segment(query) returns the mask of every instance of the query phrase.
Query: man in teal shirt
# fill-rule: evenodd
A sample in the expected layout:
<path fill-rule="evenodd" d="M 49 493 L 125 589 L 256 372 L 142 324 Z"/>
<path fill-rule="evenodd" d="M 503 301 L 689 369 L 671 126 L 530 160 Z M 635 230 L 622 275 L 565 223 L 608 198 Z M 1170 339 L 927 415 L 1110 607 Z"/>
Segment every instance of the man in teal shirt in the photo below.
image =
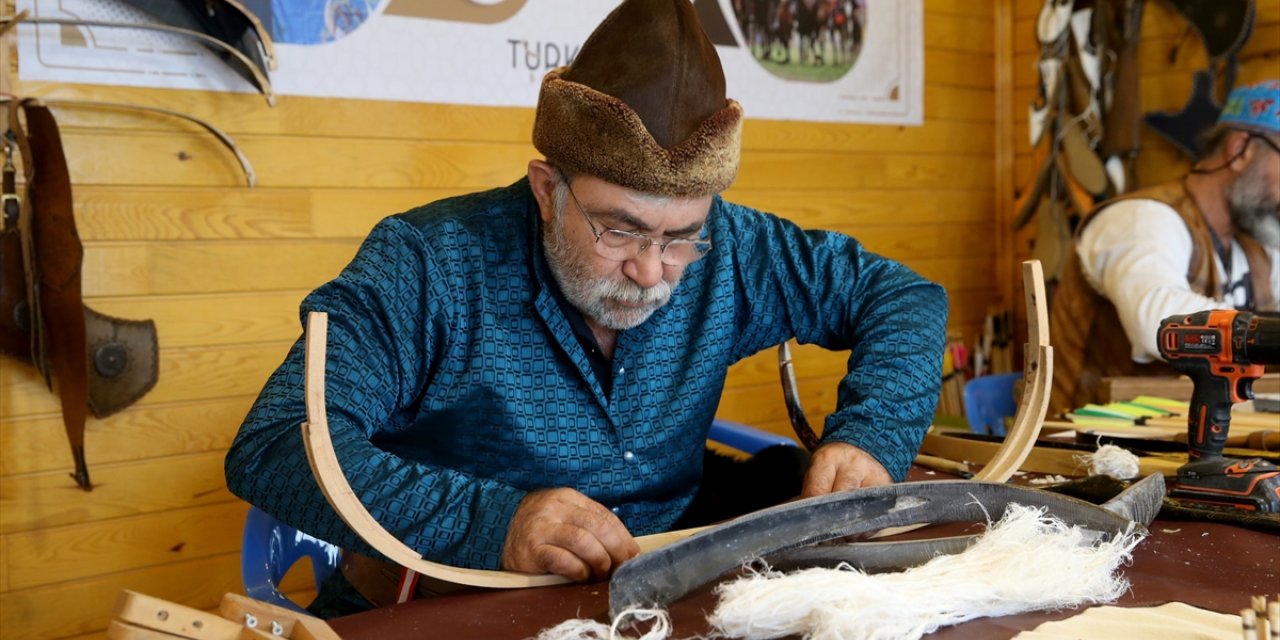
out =
<path fill-rule="evenodd" d="M 530 161 L 526 177 L 508 187 L 430 204 L 380 222 L 341 275 L 306 297 L 301 310 L 329 312 L 327 404 L 334 444 L 354 490 L 381 524 L 429 560 L 461 566 L 600 579 L 638 551 L 634 536 L 669 530 L 682 516 L 702 484 L 704 444 L 730 364 L 791 339 L 850 352 L 849 369 L 800 492 L 812 495 L 902 480 L 936 409 L 947 311 L 943 289 L 839 233 L 803 230 L 783 219 L 726 202 L 718 196 L 737 175 L 742 113 L 726 96 L 720 63 L 687 0 L 627 0 L 592 34 L 571 66 L 553 71 L 543 80 L 533 142 L 546 159 Z M 297 427 L 304 420 L 302 342 L 267 382 L 225 461 L 231 491 L 308 533 L 359 552 L 369 549 L 332 511 L 312 479 Z"/>

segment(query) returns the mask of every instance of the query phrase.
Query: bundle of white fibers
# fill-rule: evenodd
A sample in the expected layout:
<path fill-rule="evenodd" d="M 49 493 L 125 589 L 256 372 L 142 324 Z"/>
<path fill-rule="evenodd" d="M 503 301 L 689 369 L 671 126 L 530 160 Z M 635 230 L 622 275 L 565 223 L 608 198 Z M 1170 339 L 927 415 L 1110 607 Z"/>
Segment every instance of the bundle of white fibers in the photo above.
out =
<path fill-rule="evenodd" d="M 941 627 L 981 617 L 1009 615 L 1032 610 L 1052 610 L 1115 600 L 1128 589 L 1128 582 L 1116 572 L 1143 536 L 1131 531 L 1110 541 L 1094 542 L 1097 536 L 1046 515 L 1042 509 L 1011 504 L 1004 517 L 962 553 L 934 558 L 922 566 L 895 573 L 868 575 L 846 565 L 836 569 L 808 569 L 785 575 L 774 572 L 752 574 L 717 588 L 721 602 L 709 620 L 725 636 L 754 640 L 799 635 L 811 640 L 916 639 Z"/>
<path fill-rule="evenodd" d="M 1140 462 L 1137 456 L 1128 450 L 1115 445 L 1107 444 L 1099 447 L 1096 452 L 1078 458 L 1088 466 L 1091 475 L 1106 475 L 1121 480 L 1125 480 L 1137 477 L 1140 472 Z"/>
<path fill-rule="evenodd" d="M 629 637 L 620 634 L 619 629 L 633 620 L 639 623 L 653 622 L 652 627 L 634 640 L 667 640 L 671 632 L 670 618 L 664 609 L 636 609 L 624 610 L 614 621 L 611 626 L 589 619 L 578 619 L 568 620 L 548 629 L 543 630 L 532 640 L 612 640 Z"/>

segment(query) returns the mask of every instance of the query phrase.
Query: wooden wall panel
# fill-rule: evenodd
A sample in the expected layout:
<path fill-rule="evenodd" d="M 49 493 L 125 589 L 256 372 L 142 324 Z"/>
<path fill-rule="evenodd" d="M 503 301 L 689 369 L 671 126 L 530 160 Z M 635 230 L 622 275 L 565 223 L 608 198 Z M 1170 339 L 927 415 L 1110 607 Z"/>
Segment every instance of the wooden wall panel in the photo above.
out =
<path fill-rule="evenodd" d="M 284 97 L 273 110 L 253 95 L 23 82 L 7 69 L 14 93 L 51 99 L 69 155 L 78 227 L 85 246 L 84 291 L 88 305 L 114 316 L 155 319 L 161 345 L 160 382 L 140 403 L 109 419 L 89 421 L 85 447 L 96 488 L 91 494 L 75 489 L 56 399 L 30 368 L 0 359 L 0 632 L 21 638 L 101 638 L 117 591 L 128 588 L 207 610 L 225 593 L 239 590 L 239 537 L 244 505 L 225 490 L 223 454 L 258 391 L 299 334 L 297 304 L 308 291 L 337 274 L 378 219 L 430 201 L 514 182 L 535 152 L 529 142 L 534 110 Z M 994 143 L 1001 126 L 995 119 L 994 14 L 991 4 L 957 0 L 925 0 L 925 124 L 916 128 L 747 120 L 742 171 L 726 198 L 786 216 L 805 226 L 845 231 L 948 288 L 951 304 L 950 330 L 973 340 L 989 307 L 997 301 Z M 789 434 L 777 379 L 776 354 L 770 349 L 731 368 L 720 415 Z M 811 424 L 820 426 L 835 404 L 835 382 L 843 375 L 847 354 L 799 346 L 797 371 Z M 190 113 L 217 124 L 243 148 L 260 181 L 250 190 L 233 156 L 196 127 L 167 116 L 56 105 L 59 98 L 146 104 Z M 286 587 L 306 599 L 306 572 L 293 572 Z"/>

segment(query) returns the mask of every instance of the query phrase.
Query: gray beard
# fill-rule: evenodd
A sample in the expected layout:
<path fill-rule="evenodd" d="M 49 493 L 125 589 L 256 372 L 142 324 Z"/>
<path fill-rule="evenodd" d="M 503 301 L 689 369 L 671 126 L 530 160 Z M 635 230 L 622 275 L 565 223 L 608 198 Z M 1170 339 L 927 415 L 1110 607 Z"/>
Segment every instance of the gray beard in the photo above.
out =
<path fill-rule="evenodd" d="M 1261 243 L 1265 246 L 1273 248 L 1280 248 L 1280 219 L 1274 215 L 1267 216 L 1265 212 L 1261 212 L 1261 214 L 1233 216 L 1236 224 L 1241 230 Z"/>
<path fill-rule="evenodd" d="M 632 282 L 592 278 L 592 262 L 568 242 L 565 230 L 567 188 L 562 182 L 556 189 L 552 224 L 543 226 L 543 246 L 549 268 L 566 299 L 586 316 L 604 327 L 618 331 L 630 329 L 642 324 L 659 308 L 668 302 L 676 285 L 664 280 L 646 290 Z M 635 309 L 609 305 L 609 300 L 646 305 Z"/>

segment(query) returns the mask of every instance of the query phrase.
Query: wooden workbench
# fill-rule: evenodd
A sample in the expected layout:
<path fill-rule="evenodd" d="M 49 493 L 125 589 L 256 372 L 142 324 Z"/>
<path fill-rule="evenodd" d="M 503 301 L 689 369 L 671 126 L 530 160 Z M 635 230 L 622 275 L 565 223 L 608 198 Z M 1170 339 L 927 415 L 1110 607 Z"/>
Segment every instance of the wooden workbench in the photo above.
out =
<path fill-rule="evenodd" d="M 1280 591 L 1280 536 L 1224 524 L 1157 519 L 1150 528 L 1151 534 L 1135 551 L 1132 565 L 1123 569 L 1133 588 L 1115 604 L 1122 606 L 1145 606 L 1178 601 L 1224 613 L 1236 613 L 1250 604 L 1250 596 Z M 430 599 L 425 599 L 332 620 L 331 625 L 346 640 L 376 639 L 385 640 L 432 638 L 504 640 L 531 638 L 541 630 L 572 618 L 608 619 L 608 583 L 592 583 L 513 590 L 472 590 Z M 1006 639 L 1046 621 L 1063 619 L 1075 611 L 1051 613 L 1032 613 L 973 621 L 926 636 L 931 639 Z M 715 597 L 707 586 L 674 604 L 669 610 L 675 627 L 674 639 L 709 633 L 705 617 L 715 607 Z M 911 479 L 942 478 L 913 468 Z M 1045 567 L 1045 580 L 1053 579 L 1053 567 Z"/>

